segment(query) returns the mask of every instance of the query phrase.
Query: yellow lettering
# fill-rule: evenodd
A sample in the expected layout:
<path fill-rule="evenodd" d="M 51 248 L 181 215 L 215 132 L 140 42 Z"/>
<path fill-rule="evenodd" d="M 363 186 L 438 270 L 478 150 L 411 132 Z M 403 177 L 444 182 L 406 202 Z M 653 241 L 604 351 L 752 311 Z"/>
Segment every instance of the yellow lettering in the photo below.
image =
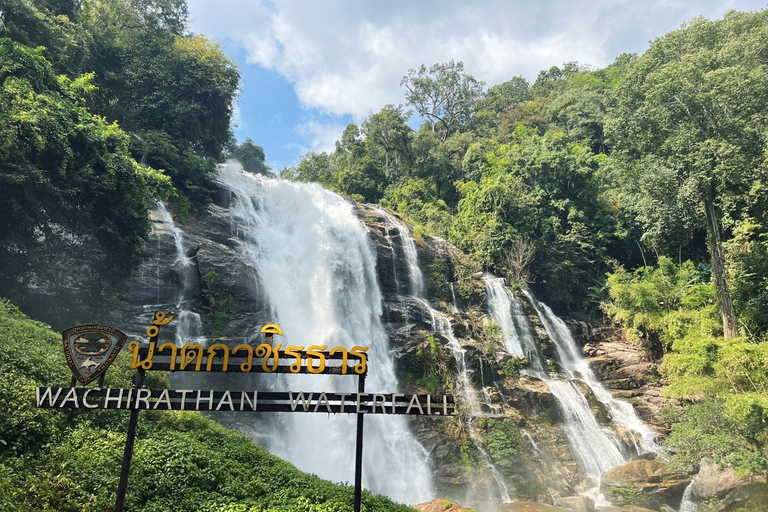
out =
<path fill-rule="evenodd" d="M 239 344 L 232 349 L 232 354 L 234 357 L 238 351 L 245 349 L 248 355 L 247 360 L 243 362 L 240 366 L 242 372 L 250 372 L 252 367 L 253 355 L 253 348 L 246 344 Z"/>
<path fill-rule="evenodd" d="M 278 343 L 274 349 L 268 344 L 264 343 L 259 345 L 256 349 L 256 353 L 257 357 L 262 357 L 262 367 L 265 372 L 275 372 L 279 363 L 279 350 L 282 344 Z M 268 366 L 268 361 L 271 355 L 272 356 L 273 362 L 272 367 Z"/>
<path fill-rule="evenodd" d="M 196 343 L 192 344 L 188 344 L 183 345 L 181 352 L 181 362 L 180 369 L 183 370 L 194 361 L 196 361 L 195 367 L 195 371 L 200 371 L 203 357 L 204 349 L 201 345 Z"/>
<path fill-rule="evenodd" d="M 295 357 L 296 361 L 290 366 L 291 373 L 298 373 L 301 369 L 301 351 L 305 348 L 302 346 L 289 346 L 284 350 L 284 355 L 288 357 Z"/>
<path fill-rule="evenodd" d="M 216 349 L 221 349 L 223 354 L 223 360 L 222 371 L 226 372 L 228 368 L 229 356 L 229 348 L 225 345 L 221 343 L 218 343 L 213 345 L 208 348 L 208 360 L 206 370 L 210 372 L 211 371 L 214 358 L 214 353 Z"/>
<path fill-rule="evenodd" d="M 327 344 L 322 346 L 310 346 L 307 351 L 308 359 L 307 367 L 309 372 L 317 374 L 323 372 L 325 368 L 325 355 L 321 352 L 327 349 Z M 313 367 L 312 360 L 308 357 L 315 357 L 318 359 L 319 363 L 317 367 Z"/>
<path fill-rule="evenodd" d="M 149 343 L 149 350 L 146 359 L 140 361 L 140 343 L 134 340 L 129 343 L 128 348 L 133 354 L 131 369 L 136 369 L 140 367 L 143 369 L 147 370 L 151 369 L 153 364 L 152 360 L 156 343 L 154 341 Z"/>
<path fill-rule="evenodd" d="M 366 353 L 369 347 L 364 347 L 356 346 L 351 349 L 350 354 L 354 356 L 358 356 L 360 358 L 360 362 L 355 366 L 355 373 L 360 374 L 365 374 L 367 370 L 367 357 Z"/>
<path fill-rule="evenodd" d="M 347 369 L 348 354 L 347 350 L 343 347 L 335 347 L 330 351 L 330 355 L 334 355 L 337 352 L 341 352 L 343 357 L 342 358 L 341 374 L 347 374 L 348 367 Z M 343 410 L 343 405 L 342 408 Z"/>

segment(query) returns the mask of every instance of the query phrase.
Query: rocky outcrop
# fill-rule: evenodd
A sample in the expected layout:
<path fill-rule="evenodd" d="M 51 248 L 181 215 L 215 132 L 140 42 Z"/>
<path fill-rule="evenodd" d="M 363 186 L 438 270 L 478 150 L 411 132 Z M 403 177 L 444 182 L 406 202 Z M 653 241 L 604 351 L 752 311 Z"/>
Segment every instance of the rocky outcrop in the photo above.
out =
<path fill-rule="evenodd" d="M 437 499 L 430 502 L 412 506 L 412 507 L 420 512 L 471 512 L 471 509 L 464 508 L 457 504 L 449 500 Z"/>
<path fill-rule="evenodd" d="M 481 400 L 481 413 L 473 419 L 472 432 L 460 417 L 437 420 L 418 418 L 410 420 L 414 432 L 430 456 L 438 494 L 481 510 L 496 510 L 501 502 L 499 487 L 478 447 L 483 447 L 516 499 L 531 499 L 503 505 L 504 510 L 550 511 L 554 510 L 591 511 L 591 502 L 578 494 L 593 486 L 582 474 L 561 426 L 562 412 L 544 380 L 510 371 L 511 355 L 489 342 L 484 333 L 490 324 L 481 270 L 444 239 L 422 236 L 417 241 L 419 263 L 431 304 L 449 317 L 454 335 L 460 344 L 472 384 Z M 250 338 L 269 320 L 254 270 L 239 254 L 239 241 L 233 235 L 225 196 L 221 201 L 183 226 L 184 259 L 179 257 L 174 233 L 158 212 L 153 213 L 153 232 L 146 246 L 148 257 L 134 279 L 112 324 L 134 336 L 142 337 L 155 309 L 163 309 L 172 313 L 181 305 L 200 314 L 206 336 Z M 357 205 L 358 215 L 368 227 L 369 237 L 377 255 L 378 280 L 383 295 L 382 322 L 389 335 L 392 355 L 403 391 L 425 393 L 454 393 L 457 365 L 444 336 L 432 331 L 432 318 L 422 302 L 409 296 L 405 257 L 399 232 L 378 209 Z M 662 401 L 656 368 L 640 351 L 623 342 L 609 329 L 596 329 L 586 323 L 570 323 L 595 372 L 617 396 L 632 401 L 645 419 L 652 422 Z M 659 475 L 644 463 L 626 468 L 615 481 L 653 495 L 664 492 L 642 481 Z M 556 367 L 554 347 L 531 305 L 522 301 L 540 342 L 547 366 Z M 611 415 L 589 388 L 578 383 L 598 420 L 608 427 Z M 419 510 L 462 510 L 454 503 L 437 500 Z M 557 508 L 540 503 L 558 503 Z"/>
<path fill-rule="evenodd" d="M 631 505 L 658 510 L 664 505 L 678 508 L 685 489 L 690 482 L 691 478 L 680 474 L 663 461 L 651 454 L 646 456 L 637 457 L 626 464 L 608 470 L 602 477 L 600 490 L 611 503 L 622 505 Z"/>

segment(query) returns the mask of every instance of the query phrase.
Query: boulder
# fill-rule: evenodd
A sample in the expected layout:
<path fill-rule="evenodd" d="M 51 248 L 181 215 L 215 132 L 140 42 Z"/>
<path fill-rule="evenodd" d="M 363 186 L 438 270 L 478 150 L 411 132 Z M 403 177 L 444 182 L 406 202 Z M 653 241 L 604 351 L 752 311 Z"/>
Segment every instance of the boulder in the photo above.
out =
<path fill-rule="evenodd" d="M 443 499 L 436 499 L 430 502 L 411 506 L 420 512 L 470 512 L 470 509 L 464 508 L 452 501 Z"/>
<path fill-rule="evenodd" d="M 704 501 L 713 498 L 722 498 L 737 487 L 751 481 L 751 477 L 739 476 L 732 468 L 721 468 L 714 464 L 710 464 L 706 462 L 702 462 L 700 469 L 693 481 L 692 492 L 697 501 Z"/>
<path fill-rule="evenodd" d="M 585 496 L 579 495 L 577 496 L 559 497 L 555 499 L 555 504 L 568 510 L 576 512 L 594 512 L 593 500 Z"/>
<path fill-rule="evenodd" d="M 677 473 L 666 463 L 655 457 L 637 457 L 626 464 L 608 470 L 603 476 L 601 482 L 601 491 L 609 501 L 617 505 L 631 505 L 658 510 L 662 505 L 679 506 L 685 489 L 691 478 Z"/>
<path fill-rule="evenodd" d="M 736 487 L 725 496 L 721 501 L 717 501 L 700 509 L 706 512 L 765 512 L 768 508 L 768 483 L 762 482 L 750 482 Z"/>

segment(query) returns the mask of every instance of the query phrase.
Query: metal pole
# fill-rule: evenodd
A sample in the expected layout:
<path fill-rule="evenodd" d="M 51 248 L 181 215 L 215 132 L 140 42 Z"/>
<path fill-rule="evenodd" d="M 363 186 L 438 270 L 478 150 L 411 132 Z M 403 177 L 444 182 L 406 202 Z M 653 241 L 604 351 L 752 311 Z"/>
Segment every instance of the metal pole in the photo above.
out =
<path fill-rule="evenodd" d="M 129 473 L 138 421 L 139 409 L 136 408 L 131 410 L 123 461 L 115 506 L 115 512 L 123 512 Z M 136 389 L 140 389 L 143 385 L 145 373 L 145 370 L 139 369 L 135 379 Z"/>
<path fill-rule="evenodd" d="M 356 456 L 355 463 L 355 483 L 354 506 L 354 512 L 361 512 L 361 490 L 362 470 L 363 434 L 364 414 L 360 413 L 357 416 Z M 365 385 L 365 374 L 361 374 L 359 377 L 358 388 L 358 393 L 364 393 Z"/>

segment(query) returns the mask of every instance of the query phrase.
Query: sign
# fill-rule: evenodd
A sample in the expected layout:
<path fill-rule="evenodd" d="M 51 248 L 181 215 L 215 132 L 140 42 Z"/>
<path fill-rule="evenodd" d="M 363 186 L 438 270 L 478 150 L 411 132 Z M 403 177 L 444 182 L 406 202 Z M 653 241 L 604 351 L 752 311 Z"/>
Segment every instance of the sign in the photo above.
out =
<path fill-rule="evenodd" d="M 359 393 L 293 392 L 233 391 L 182 390 L 166 389 L 160 390 L 140 389 L 37 387 L 36 407 L 45 408 L 79 409 L 170 410 L 220 411 L 229 412 L 310 412 L 333 413 L 429 415 L 444 416 L 454 414 L 453 398 L 445 395 Z"/>
<path fill-rule="evenodd" d="M 118 355 L 127 337 L 125 333 L 108 326 L 98 325 L 84 325 L 66 329 L 63 333 L 64 352 L 68 364 L 75 378 L 84 385 L 89 383 L 104 373 Z"/>
<path fill-rule="evenodd" d="M 63 332 L 64 351 L 73 376 L 71 387 L 38 387 L 36 391 L 36 406 L 42 408 L 67 409 L 122 409 L 131 411 L 120 479 L 114 512 L 123 512 L 139 410 L 184 410 L 238 412 L 344 413 L 357 415 L 354 511 L 359 512 L 361 508 L 361 490 L 363 421 L 366 414 L 394 414 L 440 416 L 454 415 L 456 411 L 453 397 L 445 395 L 386 393 L 365 393 L 365 380 L 368 368 L 367 347 L 356 346 L 348 350 L 343 346 L 328 349 L 327 345 L 288 346 L 283 349 L 281 343 L 273 344 L 274 336 L 283 334 L 279 326 L 272 323 L 263 326 L 264 342 L 259 344 L 240 343 L 232 347 L 219 341 L 207 347 L 197 343 L 186 343 L 180 347 L 172 342 L 158 343 L 160 328 L 174 319 L 162 311 L 157 311 L 147 332 L 149 343 L 145 346 L 134 340 L 127 345 L 132 354 L 131 368 L 138 370 L 135 389 L 102 388 L 104 373 L 117 356 L 126 339 L 126 334 L 109 326 L 89 325 L 72 327 Z M 142 388 L 146 370 L 165 371 L 320 374 L 358 376 L 358 392 L 273 392 L 254 390 L 230 390 L 152 389 Z M 75 387 L 76 380 L 85 385 L 102 376 L 98 388 Z"/>

